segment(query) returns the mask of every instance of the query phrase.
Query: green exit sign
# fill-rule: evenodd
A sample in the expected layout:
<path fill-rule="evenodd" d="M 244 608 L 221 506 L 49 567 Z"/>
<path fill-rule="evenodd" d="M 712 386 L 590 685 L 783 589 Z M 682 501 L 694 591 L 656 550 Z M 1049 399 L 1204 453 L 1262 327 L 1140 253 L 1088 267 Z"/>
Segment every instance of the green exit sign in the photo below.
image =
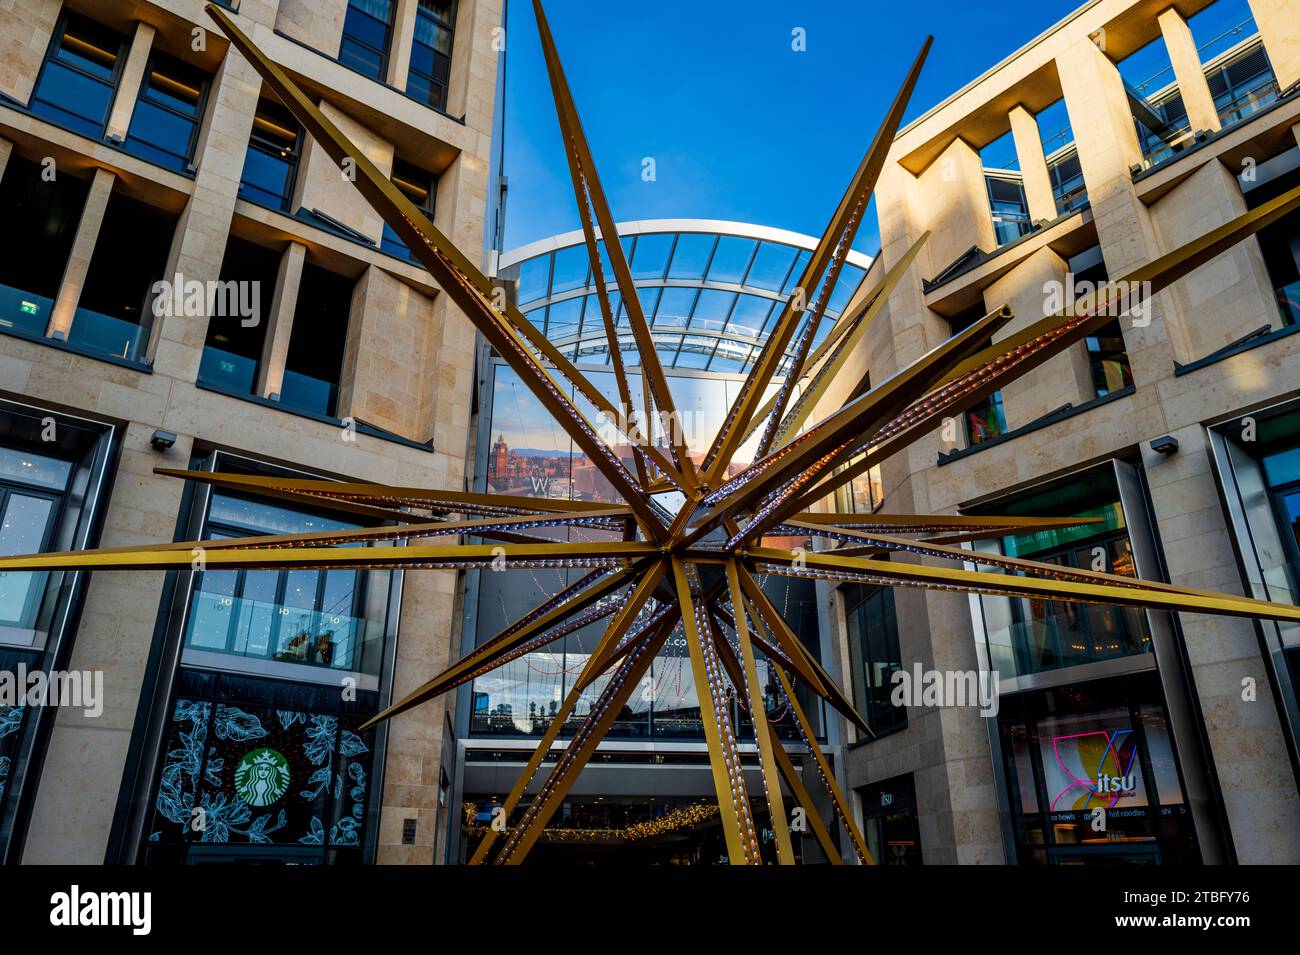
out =
<path fill-rule="evenodd" d="M 20 311 L 25 314 L 34 315 L 38 313 L 38 305 L 34 302 L 24 300 L 20 302 Z"/>

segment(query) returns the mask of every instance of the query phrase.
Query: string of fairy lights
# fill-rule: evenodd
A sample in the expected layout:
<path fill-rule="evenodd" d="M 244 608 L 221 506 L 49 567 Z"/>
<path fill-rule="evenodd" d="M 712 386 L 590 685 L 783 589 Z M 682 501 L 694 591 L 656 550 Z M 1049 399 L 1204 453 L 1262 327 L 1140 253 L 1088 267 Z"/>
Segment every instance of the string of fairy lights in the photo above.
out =
<path fill-rule="evenodd" d="M 595 842 L 638 841 L 697 827 L 711 821 L 719 815 L 719 809 L 715 803 L 695 803 L 678 807 L 652 819 L 640 821 L 621 828 L 597 827 L 592 828 L 548 827 L 543 830 L 542 840 L 552 842 Z M 471 836 L 482 835 L 489 827 L 476 824 L 479 810 L 475 803 L 468 801 L 463 806 L 466 833 Z M 511 828 L 507 827 L 500 832 L 510 832 Z"/>

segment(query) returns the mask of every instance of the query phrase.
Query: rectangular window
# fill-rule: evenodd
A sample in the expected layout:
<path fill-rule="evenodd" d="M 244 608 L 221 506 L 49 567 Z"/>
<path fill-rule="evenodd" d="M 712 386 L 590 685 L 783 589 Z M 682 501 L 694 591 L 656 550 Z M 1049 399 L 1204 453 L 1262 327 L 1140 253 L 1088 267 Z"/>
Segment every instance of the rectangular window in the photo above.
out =
<path fill-rule="evenodd" d="M 1004 698 L 999 726 L 1020 864 L 1197 863 L 1199 856 L 1181 782 L 1181 776 L 1157 677 L 1152 672 L 1135 676 L 1073 684 L 1067 692 L 1051 691 L 1017 694 Z M 1099 838 L 1094 825 L 1097 808 L 1106 811 L 1106 838 Z"/>
<path fill-rule="evenodd" d="M 1221 123 L 1225 129 L 1246 119 L 1278 99 L 1279 85 L 1262 42 L 1257 40 L 1254 44 L 1247 45 L 1231 58 L 1207 72 L 1207 79 Z"/>
<path fill-rule="evenodd" d="M 1125 344 L 1120 320 L 1116 319 L 1085 339 L 1093 388 L 1093 397 L 1103 397 L 1133 386 L 1133 378 Z M 1101 289 L 1110 280 L 1100 246 L 1094 246 L 1070 258 L 1068 265 L 1076 287 Z"/>
<path fill-rule="evenodd" d="M 1031 232 L 1033 227 L 1028 210 L 1023 184 L 1019 177 L 986 175 L 986 183 L 998 247 L 1014 241 Z"/>
<path fill-rule="evenodd" d="M 998 391 L 982 399 L 966 410 L 963 414 L 968 446 L 979 445 L 1008 431 L 1001 393 Z"/>
<path fill-rule="evenodd" d="M 339 58 L 340 63 L 364 75 L 382 82 L 386 77 L 388 57 L 390 48 L 393 5 L 390 0 L 349 0 L 344 22 Z"/>
<path fill-rule="evenodd" d="M 432 223 L 434 216 L 437 180 L 434 175 L 413 164 L 400 159 L 395 159 L 391 181 Z M 410 259 L 411 255 L 406 245 L 389 224 L 385 223 L 381 244 L 383 250 L 397 256 Z"/>
<path fill-rule="evenodd" d="M 132 116 L 131 124 L 124 146 L 130 152 L 157 164 L 182 172 L 187 172 L 193 158 L 209 83 L 209 77 L 200 70 L 164 53 L 155 51 L 151 58 Z"/>
<path fill-rule="evenodd" d="M 1006 678 L 1150 652 L 1151 641 L 1143 610 L 1036 599 L 1032 598 L 981 597 L 990 668 Z M 1100 470 L 1050 487 L 1015 502 L 990 504 L 987 512 L 997 514 L 1088 518 L 1092 523 L 1002 538 L 1000 542 L 982 546 L 1009 556 L 1076 569 L 1134 577 L 1138 575 L 1117 484 L 1110 470 Z"/>
<path fill-rule="evenodd" d="M 419 0 L 407 89 L 409 95 L 437 109 L 445 109 L 450 70 L 455 12 L 453 0 Z"/>
<path fill-rule="evenodd" d="M 1085 339 L 1095 397 L 1102 397 L 1133 386 L 1134 382 L 1119 320 L 1115 320 Z"/>
<path fill-rule="evenodd" d="M 0 555 L 7 556 L 40 553 L 51 549 L 55 527 L 72 472 L 71 462 L 7 445 L 0 448 Z M 18 573 L 0 573 L 0 642 L 30 644 L 45 591 L 46 573 L 22 572 Z"/>
<path fill-rule="evenodd" d="M 1081 166 L 1076 148 L 1072 144 L 1048 161 L 1048 171 L 1058 215 L 1065 215 L 1087 203 L 1087 193 Z"/>
<path fill-rule="evenodd" d="M 126 44 L 125 36 L 79 14 L 67 11 L 56 33 L 30 103 L 30 109 L 35 114 L 95 139 L 102 137 L 111 107 Z"/>
<path fill-rule="evenodd" d="M 212 309 L 198 377 L 199 383 L 235 394 L 255 394 L 259 367 L 262 357 L 270 306 L 275 292 L 281 253 L 231 235 L 228 242 L 220 276 L 221 286 L 229 301 L 236 295 L 242 308 Z M 251 312 L 256 316 L 256 322 L 247 317 Z"/>
<path fill-rule="evenodd" d="M 180 691 L 166 715 L 164 752 L 153 797 L 153 812 L 142 854 L 145 862 L 157 864 L 244 863 L 312 865 L 361 862 L 361 850 L 367 843 L 367 817 L 374 785 L 374 731 L 359 728 L 375 707 L 374 693 L 359 694 L 356 703 L 340 705 L 338 690 L 310 689 L 286 693 L 246 678 L 182 671 Z M 204 826 L 194 825 L 201 809 Z"/>
<path fill-rule="evenodd" d="M 7 243 L 5 255 L 0 256 L 0 331 L 10 331 L 33 337 L 44 336 L 79 224 L 89 186 L 84 180 L 69 172 L 64 172 L 49 182 L 43 174 L 44 167 L 14 153 L 6 165 L 0 184 L 0 217 L 13 241 Z"/>
<path fill-rule="evenodd" d="M 240 196 L 253 202 L 289 213 L 296 179 L 302 133 L 302 129 L 289 111 L 277 101 L 264 97 L 258 103 L 241 179 Z"/>
<path fill-rule="evenodd" d="M 101 354 L 136 362 L 145 351 L 153 318 L 153 287 L 163 277 L 177 220 L 174 216 L 114 191 L 109 199 L 69 335 L 69 341 Z"/>
<path fill-rule="evenodd" d="M 902 669 L 893 589 L 886 587 L 870 587 L 854 584 L 843 588 L 846 623 L 852 668 L 854 703 L 878 737 L 904 728 L 907 724 L 907 707 L 895 707 L 891 701 L 892 674 Z"/>
<path fill-rule="evenodd" d="M 187 651 L 244 658 L 248 664 L 222 664 L 254 672 L 268 672 L 266 662 L 298 665 L 294 670 L 278 669 L 281 675 L 310 667 L 322 672 L 320 680 L 331 681 L 328 670 L 376 676 L 381 655 L 390 573 L 347 570 L 208 570 L 198 573 L 184 633 Z M 251 499 L 218 493 L 213 495 L 203 537 L 208 540 L 351 529 L 361 526 L 332 516 L 308 513 Z M 213 662 L 189 653 L 190 662 Z"/>
<path fill-rule="evenodd" d="M 1273 288 L 1283 325 L 1290 326 L 1300 322 L 1300 213 L 1293 212 L 1258 233 L 1258 241 Z M 1267 201 L 1300 184 L 1300 172 L 1292 171 L 1250 190 L 1246 195 L 1247 207 L 1254 210 Z"/>
<path fill-rule="evenodd" d="M 962 413 L 968 447 L 979 445 L 1008 431 L 1001 393 L 997 391 L 973 404 Z M 973 307 L 951 318 L 948 323 L 954 336 L 986 316 L 984 305 L 981 301 Z"/>
<path fill-rule="evenodd" d="M 326 416 L 335 416 L 352 298 L 355 281 L 308 262 L 304 267 L 288 351 L 280 399 L 282 405 Z"/>
<path fill-rule="evenodd" d="M 881 465 L 876 464 L 835 491 L 836 510 L 841 513 L 867 514 L 876 511 L 883 503 L 883 481 Z M 850 462 L 850 466 L 855 465 L 861 460 L 861 455 Z"/>

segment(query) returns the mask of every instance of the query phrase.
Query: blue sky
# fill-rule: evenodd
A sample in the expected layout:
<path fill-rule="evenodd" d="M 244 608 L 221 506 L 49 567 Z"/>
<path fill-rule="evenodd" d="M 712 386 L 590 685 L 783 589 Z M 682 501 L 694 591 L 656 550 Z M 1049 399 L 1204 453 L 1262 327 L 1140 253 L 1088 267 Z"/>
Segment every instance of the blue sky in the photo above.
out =
<path fill-rule="evenodd" d="M 801 4 L 772 0 L 548 0 L 546 9 L 615 217 L 619 220 L 683 217 L 739 220 L 820 235 L 927 32 L 936 40 L 907 114 L 909 120 L 943 99 L 1073 10 L 1083 0 L 926 0 L 914 3 L 885 3 L 874 0 L 806 0 Z M 505 168 L 509 181 L 505 245 L 508 249 L 579 226 L 530 0 L 509 0 Z M 879 246 L 874 213 L 862 225 L 855 248 L 872 255 Z M 642 181 L 644 158 L 655 159 L 656 182 Z M 794 28 L 805 30 L 806 52 L 792 50 Z"/>

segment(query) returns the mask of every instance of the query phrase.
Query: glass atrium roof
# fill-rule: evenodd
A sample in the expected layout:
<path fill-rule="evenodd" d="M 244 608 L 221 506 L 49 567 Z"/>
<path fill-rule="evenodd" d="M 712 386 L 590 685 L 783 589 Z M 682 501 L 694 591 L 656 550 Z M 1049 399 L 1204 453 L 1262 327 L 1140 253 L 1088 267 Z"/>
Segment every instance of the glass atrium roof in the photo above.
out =
<path fill-rule="evenodd" d="M 815 245 L 814 239 L 794 233 L 737 223 L 691 220 L 665 220 L 619 224 L 622 245 L 664 366 L 735 374 L 746 370 L 768 336 L 788 296 L 792 294 Z M 517 281 L 515 300 L 520 309 L 559 349 L 580 364 L 609 364 L 609 350 L 582 232 L 573 232 L 527 246 L 502 256 L 499 278 Z M 824 339 L 861 284 L 871 259 L 852 251 L 832 294 L 813 346 Z M 627 331 L 618 339 L 629 365 L 636 361 L 635 345 L 602 242 L 600 248 L 617 324 Z M 809 307 L 817 299 L 809 294 Z M 802 326 L 791 341 L 797 342 Z"/>

